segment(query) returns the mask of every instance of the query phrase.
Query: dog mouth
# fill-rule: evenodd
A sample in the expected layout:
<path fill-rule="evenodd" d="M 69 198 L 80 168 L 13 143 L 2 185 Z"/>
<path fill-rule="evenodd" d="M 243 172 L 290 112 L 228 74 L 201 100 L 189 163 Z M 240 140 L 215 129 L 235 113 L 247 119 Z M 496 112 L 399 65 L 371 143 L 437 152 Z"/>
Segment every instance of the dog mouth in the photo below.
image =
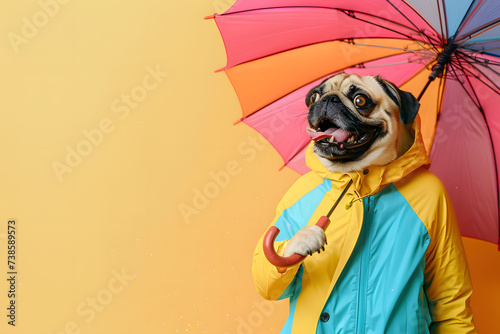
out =
<path fill-rule="evenodd" d="M 332 122 L 327 118 L 322 119 L 316 128 L 308 126 L 307 131 L 312 140 L 319 144 L 327 146 L 333 146 L 341 150 L 346 150 L 358 148 L 371 142 L 377 134 L 377 129 L 373 129 L 366 131 L 356 130 L 354 133 L 343 129 Z"/>

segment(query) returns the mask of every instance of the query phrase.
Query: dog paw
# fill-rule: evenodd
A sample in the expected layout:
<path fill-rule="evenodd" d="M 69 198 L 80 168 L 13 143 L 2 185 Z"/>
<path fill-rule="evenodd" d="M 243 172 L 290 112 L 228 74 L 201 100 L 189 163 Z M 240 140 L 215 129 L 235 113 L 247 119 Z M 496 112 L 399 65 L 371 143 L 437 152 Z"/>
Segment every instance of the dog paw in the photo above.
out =
<path fill-rule="evenodd" d="M 324 244 L 326 244 L 326 236 L 324 231 L 321 227 L 314 225 L 308 225 L 297 232 L 291 239 L 286 247 L 284 252 L 284 256 L 287 257 L 295 253 L 299 254 L 303 256 L 310 255 L 315 252 L 320 252 L 320 250 L 324 250 Z"/>

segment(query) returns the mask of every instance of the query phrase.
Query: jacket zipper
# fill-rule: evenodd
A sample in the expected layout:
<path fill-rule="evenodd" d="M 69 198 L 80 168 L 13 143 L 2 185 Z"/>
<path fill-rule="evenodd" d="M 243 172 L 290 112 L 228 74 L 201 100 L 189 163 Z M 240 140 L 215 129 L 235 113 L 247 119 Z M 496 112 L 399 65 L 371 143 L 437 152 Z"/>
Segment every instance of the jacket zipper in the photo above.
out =
<path fill-rule="evenodd" d="M 356 333 L 361 334 L 365 333 L 367 298 L 368 273 L 369 261 L 369 249 L 370 251 L 369 234 L 371 225 L 372 207 L 371 209 L 372 201 L 371 196 L 367 197 L 366 205 L 365 216 L 362 228 L 362 237 L 361 241 L 363 244 L 360 265 L 360 274 L 358 292 L 358 307 L 357 328 Z"/>

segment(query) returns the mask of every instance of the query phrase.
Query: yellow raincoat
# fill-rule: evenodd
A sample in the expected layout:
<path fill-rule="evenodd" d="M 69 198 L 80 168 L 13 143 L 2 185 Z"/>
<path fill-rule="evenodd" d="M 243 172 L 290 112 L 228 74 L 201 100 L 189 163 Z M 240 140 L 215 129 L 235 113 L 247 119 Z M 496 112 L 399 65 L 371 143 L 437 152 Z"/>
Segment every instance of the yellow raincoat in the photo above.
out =
<path fill-rule="evenodd" d="M 257 290 L 264 298 L 272 300 L 290 298 L 290 315 L 281 332 L 294 334 L 331 333 L 366 333 L 381 334 L 446 333 L 451 334 L 476 333 L 469 304 L 472 290 L 468 268 L 453 208 L 442 182 L 427 170 L 429 162 L 420 133 L 417 119 L 414 123 L 415 143 L 405 154 L 387 166 L 371 166 L 362 171 L 347 174 L 327 171 L 312 151 L 312 142 L 307 150 L 306 161 L 312 171 L 302 176 L 289 190 L 278 205 L 276 217 L 273 222 L 281 231 L 276 241 L 275 247 L 291 238 L 298 230 L 308 224 L 315 224 L 319 217 L 327 213 L 350 179 L 355 181 L 331 217 L 331 223 L 326 233 L 328 243 L 324 252 L 307 257 L 304 261 L 281 274 L 264 256 L 261 237 L 254 254 L 252 273 Z"/>

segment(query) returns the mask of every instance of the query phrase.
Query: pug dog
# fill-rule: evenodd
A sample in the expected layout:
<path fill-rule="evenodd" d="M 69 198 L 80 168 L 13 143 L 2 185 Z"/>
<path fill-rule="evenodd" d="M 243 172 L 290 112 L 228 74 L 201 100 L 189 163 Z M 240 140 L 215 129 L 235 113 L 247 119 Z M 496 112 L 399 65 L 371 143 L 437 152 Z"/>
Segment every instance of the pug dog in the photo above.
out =
<path fill-rule="evenodd" d="M 420 104 L 412 94 L 401 90 L 395 85 L 377 76 L 362 76 L 342 73 L 329 78 L 310 90 L 306 97 L 306 103 L 309 109 L 307 131 L 314 142 L 313 151 L 329 171 L 347 173 L 362 170 L 369 166 L 385 166 L 401 156 L 411 147 L 414 141 L 411 125 L 417 114 Z M 325 233 L 322 228 L 315 225 L 308 225 L 297 232 L 288 243 L 284 251 L 284 256 L 289 256 L 295 253 L 305 256 L 321 250 L 326 241 Z"/>

